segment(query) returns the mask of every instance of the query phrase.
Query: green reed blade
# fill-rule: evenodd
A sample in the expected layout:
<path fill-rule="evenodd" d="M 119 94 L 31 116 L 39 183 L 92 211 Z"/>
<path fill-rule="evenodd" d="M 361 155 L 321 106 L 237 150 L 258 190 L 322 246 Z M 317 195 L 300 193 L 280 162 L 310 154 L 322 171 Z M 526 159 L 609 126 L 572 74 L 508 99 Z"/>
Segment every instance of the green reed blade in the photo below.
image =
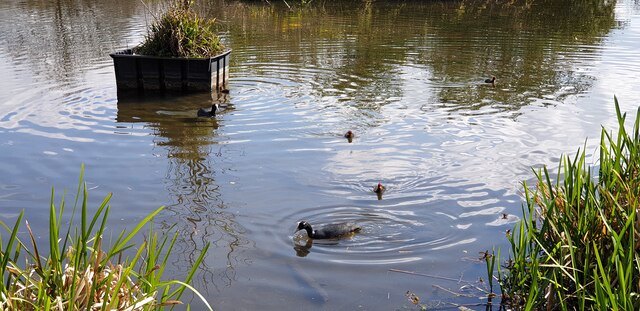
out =
<path fill-rule="evenodd" d="M 11 234 L 6 246 L 3 251 L 0 252 L 0 259 L 1 257 L 0 266 L 0 275 L 4 276 L 7 270 L 7 266 L 9 262 L 10 256 L 11 251 L 12 253 L 14 243 L 16 243 L 17 238 L 17 234 L 22 218 L 24 214 L 24 211 L 21 211 L 11 231 Z M 7 273 L 7 277 L 1 291 L 6 297 L 6 289 L 10 287 L 12 278 L 11 273 Z M 0 244 L 0 247 L 2 247 L 2 244 Z"/>
<path fill-rule="evenodd" d="M 153 212 L 138 223 L 134 229 L 130 231 L 127 235 L 123 237 L 124 232 L 121 234 L 116 243 L 109 252 L 107 258 L 111 258 L 114 254 L 119 253 L 127 248 L 126 244 L 136 235 L 137 235 L 141 228 L 143 227 L 161 211 L 164 209 L 164 206 L 161 206 Z"/>

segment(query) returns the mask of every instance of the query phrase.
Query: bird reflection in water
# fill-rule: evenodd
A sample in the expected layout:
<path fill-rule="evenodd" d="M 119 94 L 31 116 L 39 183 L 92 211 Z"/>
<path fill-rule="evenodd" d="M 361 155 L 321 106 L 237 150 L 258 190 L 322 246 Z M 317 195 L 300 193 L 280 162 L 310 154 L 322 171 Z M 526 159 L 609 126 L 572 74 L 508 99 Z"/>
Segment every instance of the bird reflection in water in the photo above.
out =
<path fill-rule="evenodd" d="M 293 247 L 298 257 L 306 257 L 310 252 L 310 250 L 313 244 L 313 240 L 308 238 L 304 239 L 300 239 L 296 241 L 294 239 L 294 245 Z M 304 240 L 304 244 L 300 243 Z"/>
<path fill-rule="evenodd" d="M 305 257 L 309 254 L 314 243 L 314 239 L 309 238 L 303 235 L 298 235 L 298 238 L 294 238 L 293 248 L 296 253 L 297 257 Z M 329 240 L 315 241 L 322 245 L 337 245 L 340 243 L 336 240 L 332 239 L 333 240 Z"/>

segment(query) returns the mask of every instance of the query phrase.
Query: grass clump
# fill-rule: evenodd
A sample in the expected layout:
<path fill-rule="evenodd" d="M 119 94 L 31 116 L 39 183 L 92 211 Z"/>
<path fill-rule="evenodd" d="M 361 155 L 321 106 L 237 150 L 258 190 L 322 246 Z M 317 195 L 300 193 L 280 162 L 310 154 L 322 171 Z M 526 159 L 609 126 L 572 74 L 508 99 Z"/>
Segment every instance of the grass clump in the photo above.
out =
<path fill-rule="evenodd" d="M 221 53 L 225 48 L 216 33 L 215 28 L 215 19 L 210 19 L 202 18 L 192 10 L 193 0 L 175 0 L 170 3 L 168 10 L 158 17 L 154 17 L 154 21 L 150 27 L 148 33 L 144 42 L 134 50 L 136 53 L 144 55 L 166 57 L 188 57 L 192 58 L 211 57 Z"/>
<path fill-rule="evenodd" d="M 503 270 L 498 265 L 496 278 L 501 285 L 502 303 L 517 309 L 534 310 L 640 310 L 640 221 L 638 217 L 640 194 L 640 108 L 631 133 L 625 129 L 626 114 L 621 114 L 616 98 L 615 105 L 619 127 L 616 137 L 602 128 L 600 144 L 600 166 L 597 170 L 585 164 L 585 151 L 579 152 L 573 159 L 563 156 L 557 173 L 558 179 L 554 184 L 547 169 L 536 172 L 537 184 L 531 189 L 525 185 L 526 208 L 523 204 L 524 217 L 516 226 L 508 238 L 511 245 L 510 255 Z M 489 277 L 493 276 L 493 265 L 489 271 Z"/>
<path fill-rule="evenodd" d="M 49 213 L 49 234 L 48 257 L 42 256 L 43 245 L 38 245 L 29 224 L 25 221 L 30 241 L 24 242 L 17 237 L 24 210 L 12 227 L 0 222 L 9 231 L 9 237 L 5 245 L 0 234 L 0 273 L 3 279 L 0 285 L 0 310 L 123 310 L 127 311 L 142 310 L 158 310 L 181 303 L 179 299 L 186 288 L 192 289 L 212 311 L 205 299 L 189 284 L 209 245 L 204 248 L 185 281 L 172 280 L 167 282 L 161 280 L 168 259 L 177 237 L 177 233 L 171 236 L 166 234 L 159 235 L 150 228 L 144 242 L 135 246 L 129 241 L 164 208 L 159 208 L 141 221 L 130 232 L 122 231 L 107 250 L 102 249 L 106 223 L 110 208 L 108 204 L 111 194 L 105 198 L 92 217 L 88 215 L 86 184 L 82 182 L 83 172 L 81 168 L 78 190 L 68 225 L 61 223 L 65 208 L 64 196 L 58 208 L 54 205 L 54 192 L 52 191 Z M 82 194 L 80 228 L 74 221 L 81 190 Z M 133 255 L 124 259 L 125 251 Z"/>

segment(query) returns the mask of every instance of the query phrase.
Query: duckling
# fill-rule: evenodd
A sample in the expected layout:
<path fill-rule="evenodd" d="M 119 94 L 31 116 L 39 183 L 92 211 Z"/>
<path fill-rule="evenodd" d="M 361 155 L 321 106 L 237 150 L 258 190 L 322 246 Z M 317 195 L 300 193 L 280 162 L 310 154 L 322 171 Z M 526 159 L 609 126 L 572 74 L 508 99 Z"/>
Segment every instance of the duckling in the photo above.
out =
<path fill-rule="evenodd" d="M 373 188 L 373 192 L 374 192 L 380 195 L 385 192 L 386 188 L 387 187 L 383 186 L 380 182 Z"/>
<path fill-rule="evenodd" d="M 211 110 L 212 111 L 208 111 L 203 108 L 200 108 L 197 113 L 197 116 L 200 117 L 209 117 L 211 118 L 216 116 L 216 112 L 218 108 L 216 104 L 213 104 Z"/>
<path fill-rule="evenodd" d="M 344 136 L 345 138 L 352 139 L 354 138 L 354 133 L 350 130 L 348 131 L 344 134 Z"/>
<path fill-rule="evenodd" d="M 494 76 L 491 77 L 493 78 L 487 79 L 486 78 L 484 82 L 490 84 L 495 85 L 495 83 L 496 77 Z"/>
<path fill-rule="evenodd" d="M 354 134 L 350 129 L 349 131 L 347 131 L 344 135 L 345 139 L 346 137 L 348 141 L 350 143 L 352 143 L 353 139 L 355 135 Z"/>
<path fill-rule="evenodd" d="M 360 231 L 361 227 L 349 222 L 341 223 L 329 224 L 322 227 L 314 230 L 308 222 L 304 221 L 299 221 L 297 227 L 296 232 L 300 230 L 306 230 L 308 237 L 314 239 L 328 239 L 337 238 L 349 235 Z"/>

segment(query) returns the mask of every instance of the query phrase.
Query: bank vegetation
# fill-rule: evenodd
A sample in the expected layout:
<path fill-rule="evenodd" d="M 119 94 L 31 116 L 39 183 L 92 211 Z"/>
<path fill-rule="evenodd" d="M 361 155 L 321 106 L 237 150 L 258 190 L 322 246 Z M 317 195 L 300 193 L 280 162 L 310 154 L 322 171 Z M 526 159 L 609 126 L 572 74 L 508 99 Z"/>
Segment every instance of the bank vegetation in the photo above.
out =
<path fill-rule="evenodd" d="M 640 221 L 638 217 L 640 194 L 640 108 L 630 131 L 625 128 L 626 114 L 622 114 L 616 98 L 615 105 L 619 129 L 615 135 L 603 128 L 601 132 L 598 165 L 591 166 L 587 164 L 584 148 L 573 157 L 563 157 L 554 175 L 545 168 L 536 172 L 536 185 L 524 184 L 526 203 L 523 207 L 523 218 L 508 235 L 510 247 L 506 260 L 499 253 L 486 258 L 490 279 L 499 284 L 502 304 L 520 310 L 640 310 Z"/>
<path fill-rule="evenodd" d="M 67 205 L 64 196 L 57 207 L 54 203 L 55 193 L 52 189 L 49 210 L 48 236 L 41 239 L 35 234 L 27 220 L 23 224 L 24 210 L 13 224 L 0 223 L 7 230 L 0 235 L 0 273 L 2 280 L 0 287 L 0 310 L 28 311 L 33 310 L 120 310 L 124 311 L 159 310 L 181 304 L 181 296 L 186 289 L 193 291 L 211 311 L 212 309 L 205 299 L 189 284 L 206 253 L 208 245 L 202 251 L 184 280 L 163 280 L 163 276 L 178 234 L 168 230 L 159 235 L 150 224 L 153 219 L 163 208 L 159 208 L 143 219 L 129 231 L 123 230 L 114 240 L 107 240 L 113 234 L 105 231 L 110 210 L 109 202 L 111 195 L 107 196 L 97 208 L 91 210 L 87 204 L 88 194 L 87 188 L 83 181 L 82 169 L 76 197 L 70 212 L 66 211 Z M 136 244 L 131 241 L 140 240 L 139 236 L 148 225 L 144 241 Z"/>

